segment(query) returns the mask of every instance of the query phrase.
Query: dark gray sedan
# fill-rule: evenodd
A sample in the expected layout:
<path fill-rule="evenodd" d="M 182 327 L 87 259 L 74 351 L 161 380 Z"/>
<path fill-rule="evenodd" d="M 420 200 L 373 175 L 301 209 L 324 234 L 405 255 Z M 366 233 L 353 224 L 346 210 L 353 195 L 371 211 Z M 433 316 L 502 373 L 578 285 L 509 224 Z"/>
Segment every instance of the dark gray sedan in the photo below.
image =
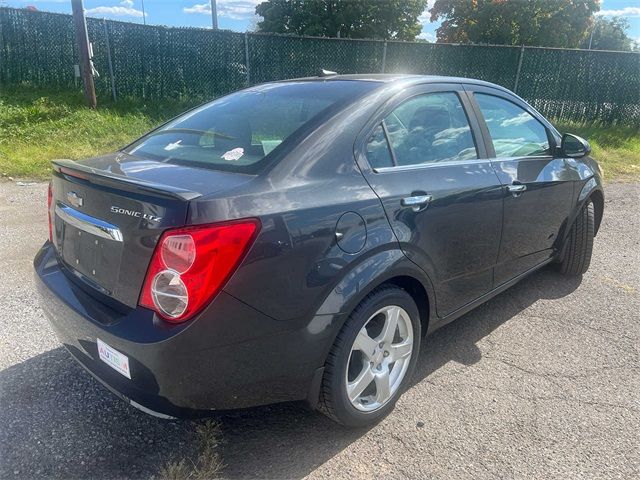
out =
<path fill-rule="evenodd" d="M 501 292 L 535 270 L 554 262 L 561 274 L 580 275 L 587 271 L 604 204 L 600 171 L 585 140 L 559 132 L 526 102 L 502 87 L 471 79 L 396 75 L 333 75 L 260 85 L 216 99 L 166 123 L 118 152 L 82 161 L 56 160 L 49 195 L 50 237 L 34 260 L 43 308 L 63 344 L 90 373 L 131 404 L 157 416 L 173 417 L 283 401 L 304 400 L 348 427 L 372 424 L 390 412 L 410 381 L 423 337 Z"/>

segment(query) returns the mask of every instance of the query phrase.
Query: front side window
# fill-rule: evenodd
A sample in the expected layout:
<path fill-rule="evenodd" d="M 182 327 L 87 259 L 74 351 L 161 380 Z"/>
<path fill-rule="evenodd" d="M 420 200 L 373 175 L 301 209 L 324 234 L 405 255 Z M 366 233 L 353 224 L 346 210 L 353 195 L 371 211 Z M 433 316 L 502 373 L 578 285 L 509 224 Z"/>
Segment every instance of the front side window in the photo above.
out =
<path fill-rule="evenodd" d="M 264 158 L 298 132 L 314 126 L 322 115 L 341 108 L 379 86 L 373 82 L 344 81 L 312 82 L 287 82 L 268 84 L 230 94 L 188 112 L 142 138 L 127 148 L 126 152 L 159 161 L 243 173 L 254 173 L 260 170 Z"/>
<path fill-rule="evenodd" d="M 417 165 L 439 162 L 469 160 L 478 158 L 473 137 L 468 120 L 458 95 L 452 92 L 419 95 L 404 102 L 391 112 L 384 120 L 391 146 L 398 166 Z"/>
<path fill-rule="evenodd" d="M 497 158 L 504 158 L 528 156 L 537 156 L 549 154 L 550 148 L 546 128 L 538 120 L 525 110 L 510 101 L 488 94 L 474 93 L 475 98 L 484 117 L 492 139 Z"/>

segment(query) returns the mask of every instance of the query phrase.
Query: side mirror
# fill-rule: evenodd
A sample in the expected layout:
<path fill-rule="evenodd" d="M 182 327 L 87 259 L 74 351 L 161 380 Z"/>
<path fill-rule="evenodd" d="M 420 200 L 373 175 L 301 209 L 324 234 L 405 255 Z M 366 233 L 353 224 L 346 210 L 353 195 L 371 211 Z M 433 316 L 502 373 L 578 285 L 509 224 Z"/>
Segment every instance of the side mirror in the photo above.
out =
<path fill-rule="evenodd" d="M 566 133 L 562 136 L 561 147 L 562 155 L 566 157 L 575 158 L 581 158 L 591 153 L 591 148 L 587 140 L 572 134 Z"/>

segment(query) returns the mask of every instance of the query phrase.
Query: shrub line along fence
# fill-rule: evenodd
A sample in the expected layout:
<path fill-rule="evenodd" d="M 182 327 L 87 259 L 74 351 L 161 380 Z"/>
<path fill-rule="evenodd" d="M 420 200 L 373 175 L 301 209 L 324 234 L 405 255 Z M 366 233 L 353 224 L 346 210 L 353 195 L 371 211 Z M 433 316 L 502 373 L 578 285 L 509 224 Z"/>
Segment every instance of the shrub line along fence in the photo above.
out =
<path fill-rule="evenodd" d="M 640 54 L 636 53 L 530 47 L 436 44 L 411 42 L 304 37 L 258 33 L 246 33 L 194 28 L 172 28 L 87 18 L 89 40 L 93 43 L 94 63 L 101 76 L 96 79 L 96 88 L 100 96 L 139 97 L 151 99 L 184 98 L 207 99 L 250 85 L 268 81 L 316 75 L 321 68 L 347 73 L 412 73 L 471 77 L 490 81 L 514 90 L 547 116 L 564 120 L 640 126 Z M 28 84 L 45 88 L 78 88 L 73 66 L 78 62 L 71 15 L 37 12 L 20 9 L 0 8 L 0 86 Z"/>

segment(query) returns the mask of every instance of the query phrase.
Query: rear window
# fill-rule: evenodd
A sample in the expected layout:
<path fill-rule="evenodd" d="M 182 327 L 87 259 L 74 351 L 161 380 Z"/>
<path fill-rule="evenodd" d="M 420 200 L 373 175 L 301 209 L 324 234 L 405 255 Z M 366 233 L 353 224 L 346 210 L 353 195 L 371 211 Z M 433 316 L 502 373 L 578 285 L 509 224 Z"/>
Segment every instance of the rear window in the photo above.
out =
<path fill-rule="evenodd" d="M 297 134 L 313 128 L 326 116 L 381 85 L 373 82 L 347 81 L 329 81 L 305 81 L 267 84 L 230 94 L 190 111 L 143 137 L 127 148 L 125 152 L 161 161 L 242 173 L 255 173 L 263 167 L 274 152 L 284 150 L 288 144 L 294 144 Z"/>

